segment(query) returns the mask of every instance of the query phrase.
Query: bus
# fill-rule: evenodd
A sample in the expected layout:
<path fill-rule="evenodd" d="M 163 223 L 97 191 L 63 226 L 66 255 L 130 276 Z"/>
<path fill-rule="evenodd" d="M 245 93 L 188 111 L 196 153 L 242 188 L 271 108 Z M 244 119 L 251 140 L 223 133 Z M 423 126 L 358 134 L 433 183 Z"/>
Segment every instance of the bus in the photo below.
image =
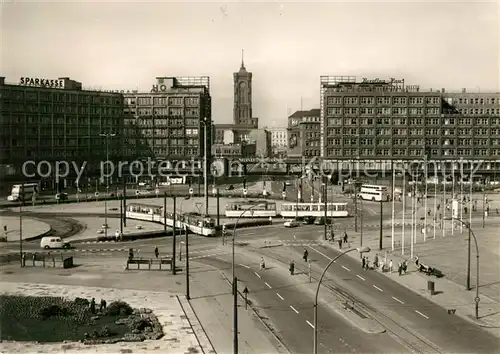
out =
<path fill-rule="evenodd" d="M 286 217 L 325 217 L 325 203 L 291 203 L 283 203 L 281 206 L 281 216 Z M 347 203 L 336 203 L 332 202 L 327 204 L 327 217 L 348 217 L 349 213 Z"/>
<path fill-rule="evenodd" d="M 227 203 L 225 209 L 225 213 L 226 217 L 240 217 L 244 218 L 255 217 L 273 217 L 277 216 L 276 204 L 274 201 L 260 200 L 243 200 Z M 247 213 L 243 211 L 248 210 Z"/>
<path fill-rule="evenodd" d="M 174 223 L 174 214 L 171 212 L 165 212 L 166 219 L 164 216 L 163 207 L 158 205 L 151 205 L 135 203 L 131 203 L 127 205 L 126 214 L 126 218 L 158 223 L 173 227 Z M 215 224 L 215 220 L 211 218 L 192 213 L 184 213 L 182 214 L 176 213 L 175 220 L 175 226 L 181 231 L 184 227 L 192 233 L 204 236 L 215 236 L 216 232 Z"/>
<path fill-rule="evenodd" d="M 358 198 L 365 200 L 374 201 L 390 201 L 391 197 L 387 186 L 377 185 L 373 185 L 363 184 L 359 193 L 358 194 Z"/>
<path fill-rule="evenodd" d="M 10 201 L 31 200 L 39 193 L 39 183 L 25 183 L 23 184 L 16 184 L 12 186 L 11 194 L 6 198 Z"/>

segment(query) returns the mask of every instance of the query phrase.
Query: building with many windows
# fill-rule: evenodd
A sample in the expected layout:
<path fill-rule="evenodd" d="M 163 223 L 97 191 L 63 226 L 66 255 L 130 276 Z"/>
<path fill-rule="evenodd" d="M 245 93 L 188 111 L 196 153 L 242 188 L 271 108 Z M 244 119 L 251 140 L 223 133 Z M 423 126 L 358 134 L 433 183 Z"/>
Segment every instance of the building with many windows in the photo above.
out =
<path fill-rule="evenodd" d="M 288 134 L 288 148 L 287 155 L 290 157 L 313 157 L 321 155 L 321 135 L 320 109 L 312 109 L 308 111 L 297 111 L 288 117 L 288 126 L 287 130 Z"/>
<path fill-rule="evenodd" d="M 288 144 L 287 131 L 287 127 L 274 127 L 270 128 L 265 128 L 270 132 L 271 136 L 271 147 L 273 156 L 286 156 Z"/>
<path fill-rule="evenodd" d="M 123 95 L 119 93 L 83 90 L 82 84 L 69 78 L 50 80 L 30 78 L 22 78 L 18 84 L 5 83 L 5 78 L 0 77 L 0 178 L 5 182 L 12 182 L 30 180 L 42 180 L 42 189 L 53 189 L 55 185 L 55 175 L 53 167 L 56 161 L 65 161 L 81 166 L 86 163 L 83 177 L 85 181 L 91 175 L 95 176 L 99 171 L 101 161 L 105 160 L 108 151 L 111 160 L 122 159 L 124 153 L 121 148 L 123 141 Z M 58 188 L 72 185 L 76 178 L 75 169 L 71 167 L 67 178 L 63 179 Z M 52 174 L 47 173 L 49 168 L 47 165 L 43 171 L 44 179 L 35 174 L 37 165 L 43 160 L 52 165 Z M 106 139 L 100 135 L 108 133 L 116 133 L 115 137 Z M 28 161 L 34 161 L 26 165 L 26 174 L 22 170 L 23 164 Z M 8 189 L 11 183 L 5 183 Z"/>
<path fill-rule="evenodd" d="M 139 159 L 150 157 L 156 159 L 187 159 L 200 157 L 204 155 L 204 149 L 205 129 L 207 133 L 207 146 L 211 146 L 212 134 L 210 84 L 210 77 L 158 77 L 150 93 L 124 93 L 125 105 L 125 133 L 124 150 L 127 156 L 133 156 Z"/>
<path fill-rule="evenodd" d="M 468 158 L 477 159 L 498 158 L 500 154 L 500 93 L 468 93 L 464 90 L 460 93 L 448 93 L 444 89 L 423 91 L 417 85 L 405 85 L 403 80 L 390 79 L 386 80 L 377 79 L 373 80 L 363 79 L 359 82 L 353 76 L 322 76 L 321 81 L 321 94 L 320 98 L 321 110 L 321 156 L 328 159 L 421 159 L 427 147 L 433 159 L 449 159 Z"/>

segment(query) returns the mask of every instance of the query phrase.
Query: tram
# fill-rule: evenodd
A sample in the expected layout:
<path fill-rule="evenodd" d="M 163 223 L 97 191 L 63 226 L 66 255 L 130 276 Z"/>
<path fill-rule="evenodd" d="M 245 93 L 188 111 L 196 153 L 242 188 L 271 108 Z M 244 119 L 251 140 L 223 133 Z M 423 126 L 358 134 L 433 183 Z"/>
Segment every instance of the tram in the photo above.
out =
<path fill-rule="evenodd" d="M 127 204 L 126 215 L 128 219 L 140 220 L 164 224 L 165 222 L 167 226 L 173 227 L 174 223 L 174 214 L 171 212 L 166 212 L 166 218 L 164 218 L 163 206 L 133 203 Z M 216 232 L 215 224 L 215 220 L 211 218 L 192 213 L 182 214 L 176 213 L 175 222 L 176 228 L 182 229 L 185 227 L 192 233 L 204 236 L 215 236 Z"/>
<path fill-rule="evenodd" d="M 325 216 L 325 203 L 292 203 L 283 203 L 281 206 L 281 216 L 286 217 L 321 217 Z M 327 204 L 327 217 L 348 217 L 349 213 L 347 203 L 336 203 L 332 202 Z"/>
<path fill-rule="evenodd" d="M 240 217 L 244 218 L 263 217 L 277 217 L 277 211 L 276 204 L 274 201 L 262 200 L 242 200 L 238 201 L 232 202 L 226 204 L 225 211 L 225 217 Z"/>

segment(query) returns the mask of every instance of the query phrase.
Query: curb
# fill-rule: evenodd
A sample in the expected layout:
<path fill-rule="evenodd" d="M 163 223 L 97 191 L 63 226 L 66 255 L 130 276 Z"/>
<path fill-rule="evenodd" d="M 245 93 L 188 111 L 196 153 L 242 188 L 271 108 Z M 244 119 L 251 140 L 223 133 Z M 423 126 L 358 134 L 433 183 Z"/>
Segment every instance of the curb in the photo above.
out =
<path fill-rule="evenodd" d="M 184 296 L 175 295 L 185 315 L 188 322 L 191 327 L 203 354 L 217 354 L 214 347 L 194 310 L 191 305 L 190 301 Z"/>

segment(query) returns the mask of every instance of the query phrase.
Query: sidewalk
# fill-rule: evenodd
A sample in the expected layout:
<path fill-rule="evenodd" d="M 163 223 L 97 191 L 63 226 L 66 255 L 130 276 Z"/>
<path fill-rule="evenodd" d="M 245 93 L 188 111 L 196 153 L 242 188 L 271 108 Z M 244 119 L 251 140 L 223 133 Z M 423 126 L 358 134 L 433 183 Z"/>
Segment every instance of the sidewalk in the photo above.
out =
<path fill-rule="evenodd" d="M 422 233 L 417 233 L 417 242 L 414 246 L 414 256 L 418 256 L 421 263 L 439 269 L 444 275 L 443 279 L 419 273 L 410 257 L 410 237 L 411 229 L 405 231 L 406 237 L 405 254 L 401 255 L 401 247 L 398 242 L 393 253 L 391 249 L 391 230 L 383 230 L 383 250 L 379 252 L 379 233 L 374 231 L 363 233 L 363 246 L 370 247 L 369 259 L 372 263 L 376 253 L 379 257 L 379 261 L 388 263 L 392 260 L 394 269 L 393 273 L 385 273 L 394 280 L 427 298 L 446 309 L 455 310 L 457 314 L 485 328 L 492 333 L 500 337 L 500 275 L 498 271 L 500 267 L 500 252 L 494 228 L 490 228 L 487 232 L 477 232 L 480 257 L 480 289 L 479 320 L 475 319 L 475 302 L 476 266 L 475 247 L 472 240 L 471 247 L 471 291 L 465 290 L 467 254 L 467 229 L 460 235 L 460 229 L 455 230 L 454 236 L 451 235 L 451 223 L 447 228 L 450 232 L 443 238 L 441 232 L 433 240 L 432 233 L 424 244 Z M 408 273 L 399 276 L 397 271 L 398 263 L 408 259 Z M 350 247 L 358 247 L 360 243 L 360 237 L 352 232 L 349 235 Z M 435 282 L 436 295 L 431 296 L 427 290 L 427 281 Z M 395 240 L 401 241 L 401 234 L 400 229 L 395 234 Z M 359 256 L 356 252 L 347 254 L 359 260 Z M 337 243 L 329 243 L 330 247 L 338 249 Z"/>
<path fill-rule="evenodd" d="M 22 217 L 22 240 L 28 240 L 36 238 L 41 237 L 51 231 L 50 225 L 44 222 L 28 217 Z M 19 242 L 20 232 L 20 218 L 13 216 L 4 216 L 0 215 L 0 223 L 1 227 L 0 232 L 0 239 L 5 237 L 7 242 Z M 7 231 L 4 231 L 5 226 Z"/>

